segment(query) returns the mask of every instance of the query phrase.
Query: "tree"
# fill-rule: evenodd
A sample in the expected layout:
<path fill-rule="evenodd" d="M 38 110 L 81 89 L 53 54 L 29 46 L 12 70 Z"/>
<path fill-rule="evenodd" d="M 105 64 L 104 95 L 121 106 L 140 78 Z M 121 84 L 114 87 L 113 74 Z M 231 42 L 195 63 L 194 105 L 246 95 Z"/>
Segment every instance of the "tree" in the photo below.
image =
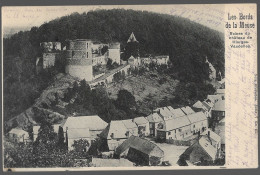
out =
<path fill-rule="evenodd" d="M 126 112 L 129 112 L 131 108 L 135 107 L 136 103 L 135 101 L 135 97 L 128 91 L 124 89 L 123 90 L 119 90 L 117 97 L 116 104 L 118 108 Z"/>
<path fill-rule="evenodd" d="M 80 139 L 78 140 L 74 140 L 74 142 L 72 146 L 73 148 L 74 146 L 74 150 L 79 153 L 83 153 L 87 152 L 87 150 L 90 145 L 88 141 L 89 140 L 84 139 Z"/>

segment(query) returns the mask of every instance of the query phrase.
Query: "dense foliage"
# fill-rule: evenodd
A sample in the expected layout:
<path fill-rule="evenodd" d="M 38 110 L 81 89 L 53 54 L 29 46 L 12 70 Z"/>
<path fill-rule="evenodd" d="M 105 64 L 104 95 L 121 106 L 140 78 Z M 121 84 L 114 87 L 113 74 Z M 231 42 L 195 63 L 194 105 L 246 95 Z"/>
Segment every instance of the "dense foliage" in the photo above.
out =
<path fill-rule="evenodd" d="M 79 85 L 75 82 L 73 87 L 68 89 L 68 91 L 65 95 L 63 100 L 70 103 L 66 107 L 65 111 L 66 115 L 72 115 L 76 113 L 78 115 L 94 115 L 98 114 L 101 118 L 107 122 L 109 122 L 112 120 L 116 120 L 133 118 L 135 115 L 139 115 L 135 108 L 136 103 L 135 102 L 135 97 L 128 91 L 123 89 L 118 92 L 118 98 L 115 100 L 110 99 L 109 96 L 104 87 L 100 86 L 92 90 L 90 89 L 89 85 L 87 85 L 85 80 L 81 80 Z"/>
<path fill-rule="evenodd" d="M 139 43 L 140 56 L 169 54 L 172 62 L 171 71 L 179 79 L 183 81 L 203 81 L 208 78 L 207 73 L 208 69 L 206 64 L 204 64 L 206 55 L 216 69 L 224 74 L 224 43 L 222 34 L 206 27 L 183 18 L 167 15 L 139 11 L 116 9 L 118 10 L 98 10 L 80 14 L 76 13 L 53 20 L 38 27 L 34 27 L 29 31 L 17 33 L 3 41 L 4 47 L 4 112 L 5 120 L 18 114 L 33 104 L 34 99 L 38 97 L 43 89 L 47 87 L 55 72 L 42 75 L 36 75 L 35 70 L 35 65 L 36 59 L 41 53 L 39 42 L 48 41 L 58 41 L 62 43 L 63 48 L 66 39 L 88 38 L 106 43 L 113 42 L 120 42 L 122 50 L 126 48 L 126 42 L 133 31 Z"/>

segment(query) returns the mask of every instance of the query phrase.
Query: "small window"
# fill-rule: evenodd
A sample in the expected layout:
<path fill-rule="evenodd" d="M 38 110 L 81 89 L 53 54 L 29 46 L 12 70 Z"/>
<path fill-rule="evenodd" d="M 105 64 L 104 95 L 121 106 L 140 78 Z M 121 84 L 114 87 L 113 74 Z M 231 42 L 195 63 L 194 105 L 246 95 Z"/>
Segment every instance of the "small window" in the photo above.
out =
<path fill-rule="evenodd" d="M 171 135 L 171 132 L 168 132 L 168 135 Z"/>
<path fill-rule="evenodd" d="M 87 59 L 88 57 L 88 51 L 87 53 Z"/>

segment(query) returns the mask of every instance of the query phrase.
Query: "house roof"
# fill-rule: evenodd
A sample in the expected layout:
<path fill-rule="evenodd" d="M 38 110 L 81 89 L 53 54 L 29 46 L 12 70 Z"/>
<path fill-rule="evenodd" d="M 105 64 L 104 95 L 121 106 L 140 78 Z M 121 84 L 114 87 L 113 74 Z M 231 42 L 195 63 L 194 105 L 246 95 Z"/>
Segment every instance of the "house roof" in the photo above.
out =
<path fill-rule="evenodd" d="M 172 131 L 170 130 L 181 128 L 185 126 L 190 125 L 190 121 L 188 120 L 187 116 L 183 116 L 181 117 L 175 118 L 165 121 L 165 130 L 168 131 Z"/>
<path fill-rule="evenodd" d="M 157 122 L 162 122 L 163 120 L 161 116 L 160 117 L 158 113 L 154 113 L 150 114 L 148 117 L 147 115 L 147 120 L 150 122 L 159 123 Z"/>
<path fill-rule="evenodd" d="M 206 106 L 200 101 L 197 101 L 194 105 L 193 103 L 193 107 L 198 109 L 202 109 L 206 111 L 208 110 Z M 208 106 L 208 105 L 207 104 L 207 106 Z"/>
<path fill-rule="evenodd" d="M 153 111 L 155 111 L 159 113 L 163 118 L 164 120 L 168 120 L 174 117 L 174 114 L 166 107 L 160 107 L 162 108 L 158 108 Z"/>
<path fill-rule="evenodd" d="M 135 119 L 134 117 L 134 122 L 138 125 L 140 125 L 145 124 L 149 122 L 145 117 L 136 117 Z"/>
<path fill-rule="evenodd" d="M 136 39 L 136 38 L 133 32 L 132 32 L 127 42 L 127 43 L 130 42 L 138 42 Z"/>
<path fill-rule="evenodd" d="M 27 132 L 20 128 L 15 128 L 11 129 L 8 133 L 15 134 L 18 136 L 22 136 L 23 135 L 29 136 L 28 132 Z"/>
<path fill-rule="evenodd" d="M 107 123 L 98 116 L 96 115 L 92 115 L 94 116 L 82 116 L 72 117 L 68 117 L 66 121 L 62 127 L 65 129 L 68 127 L 68 129 L 72 129 L 89 128 L 91 130 L 102 130 L 106 128 L 107 124 Z"/>
<path fill-rule="evenodd" d="M 127 60 L 134 60 L 135 58 L 131 55 L 129 59 Z"/>
<path fill-rule="evenodd" d="M 225 89 L 217 89 L 216 92 L 216 94 L 225 94 Z"/>
<path fill-rule="evenodd" d="M 164 152 L 155 144 L 148 140 L 140 138 L 136 136 L 132 136 L 130 137 L 120 145 L 116 148 L 115 153 L 115 154 L 119 155 L 121 154 L 130 147 L 135 149 L 141 151 L 141 152 L 151 156 L 162 157 L 164 156 Z"/>
<path fill-rule="evenodd" d="M 217 111 L 225 111 L 225 100 L 220 100 L 216 102 L 212 110 Z"/>
<path fill-rule="evenodd" d="M 184 106 L 186 107 L 182 107 L 181 110 L 187 115 L 194 113 L 196 113 L 188 106 Z"/>
<path fill-rule="evenodd" d="M 86 138 L 90 138 L 91 137 L 90 132 L 88 128 L 81 128 L 77 129 L 70 129 L 67 131 L 68 139 L 77 139 L 82 138 L 82 139 Z"/>
<path fill-rule="evenodd" d="M 186 115 L 185 114 L 180 108 L 176 108 L 178 109 L 173 109 L 175 110 L 171 111 L 174 115 L 174 116 L 179 117 Z"/>
<path fill-rule="evenodd" d="M 209 105 L 210 104 L 205 101 L 203 101 L 202 104 L 208 112 L 211 108 L 211 106 Z"/>
<path fill-rule="evenodd" d="M 120 158 L 122 159 L 108 159 L 96 158 L 92 158 L 92 164 L 96 167 L 132 167 L 134 166 L 132 162 L 126 159 Z"/>
<path fill-rule="evenodd" d="M 208 138 L 202 137 L 199 139 L 199 143 L 200 145 L 210 157 L 214 160 L 215 160 L 217 152 L 217 149 L 213 147 L 209 141 L 206 139 Z"/>
<path fill-rule="evenodd" d="M 203 136 L 208 136 L 209 131 L 210 133 L 210 138 L 217 142 L 220 142 L 221 141 L 221 137 L 217 134 L 211 130 L 209 129 L 208 129 L 201 134 Z"/>
<path fill-rule="evenodd" d="M 187 115 L 188 118 L 191 123 L 195 123 L 200 121 L 207 120 L 207 119 L 206 115 L 202 112 L 198 112 L 191 114 Z"/>
<path fill-rule="evenodd" d="M 122 138 L 126 138 L 128 137 L 126 133 L 129 132 L 129 131 L 121 120 L 113 120 L 115 121 L 111 121 L 105 129 L 101 132 L 100 136 L 107 139 L 112 139 L 111 137 L 113 134 L 113 138 L 118 138 L 118 139 Z"/>
<path fill-rule="evenodd" d="M 134 128 L 138 128 L 136 124 L 134 123 L 132 119 L 128 119 L 126 120 L 122 120 L 122 121 L 126 128 L 130 129 Z"/>

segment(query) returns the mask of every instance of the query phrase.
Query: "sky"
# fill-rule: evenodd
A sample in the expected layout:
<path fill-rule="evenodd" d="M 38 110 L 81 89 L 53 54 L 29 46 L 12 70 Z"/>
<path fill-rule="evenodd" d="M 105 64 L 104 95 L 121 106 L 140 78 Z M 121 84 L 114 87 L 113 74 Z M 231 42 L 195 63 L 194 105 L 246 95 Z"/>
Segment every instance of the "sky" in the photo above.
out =
<path fill-rule="evenodd" d="M 125 9 L 142 10 L 172 15 L 184 17 L 213 29 L 223 32 L 224 30 L 224 22 L 223 24 L 225 5 L 207 4 L 209 5 L 118 5 L 88 6 L 30 6 L 8 7 L 3 7 L 2 12 L 2 21 L 3 25 L 4 33 L 11 29 L 29 29 L 34 26 L 39 26 L 44 23 L 60 17 L 68 15 L 75 12 L 81 13 L 99 9 L 111 9 L 118 8 Z"/>

